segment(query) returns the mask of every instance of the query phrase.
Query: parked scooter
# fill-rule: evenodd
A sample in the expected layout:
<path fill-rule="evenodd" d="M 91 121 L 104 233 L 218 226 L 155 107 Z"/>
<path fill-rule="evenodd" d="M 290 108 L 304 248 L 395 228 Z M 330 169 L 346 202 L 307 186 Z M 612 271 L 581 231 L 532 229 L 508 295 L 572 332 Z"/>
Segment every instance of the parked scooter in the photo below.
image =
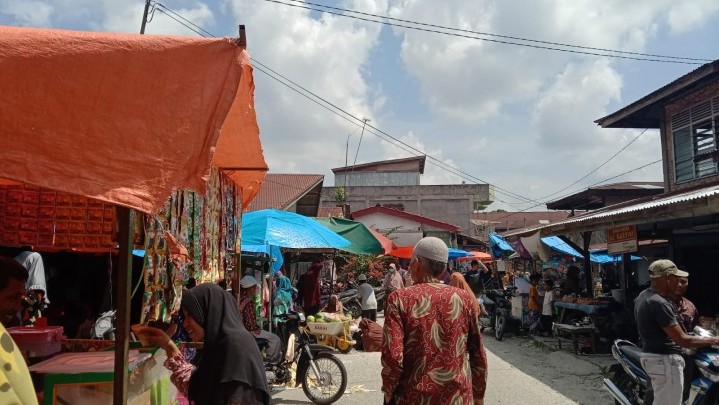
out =
<path fill-rule="evenodd" d="M 489 289 L 480 294 L 480 304 L 484 309 L 480 315 L 479 320 L 483 330 L 487 328 L 493 329 L 494 335 L 497 340 L 502 340 L 506 332 L 516 332 L 520 330 L 522 325 L 521 320 L 513 316 L 511 312 L 511 298 L 516 290 L 516 287 L 508 287 L 505 289 Z"/>
<path fill-rule="evenodd" d="M 304 394 L 314 403 L 323 405 L 335 403 L 344 393 L 347 385 L 347 373 L 343 363 L 332 353 L 336 350 L 327 346 L 310 343 L 310 337 L 301 326 L 305 320 L 304 315 L 300 313 L 291 313 L 277 316 L 278 326 L 276 332 L 282 341 L 285 354 L 277 364 L 266 364 L 266 372 L 268 383 L 272 385 L 284 385 L 292 379 L 291 367 L 296 364 L 296 384 L 301 384 Z M 263 339 L 256 339 L 261 351 L 267 347 L 267 341 Z"/>
<path fill-rule="evenodd" d="M 641 349 L 629 341 L 623 340 L 616 340 L 612 347 L 613 357 L 619 362 L 610 367 L 606 377 L 603 381 L 605 387 L 615 399 L 615 404 L 628 405 L 639 405 L 650 404 L 654 401 L 650 378 L 643 369 L 640 362 Z M 692 358 L 696 367 L 695 377 L 692 381 L 688 398 L 683 404 L 690 405 L 710 405 L 719 404 L 719 348 L 713 347 L 699 350 Z M 693 332 L 700 336 L 711 336 L 712 332 L 697 326 Z"/>

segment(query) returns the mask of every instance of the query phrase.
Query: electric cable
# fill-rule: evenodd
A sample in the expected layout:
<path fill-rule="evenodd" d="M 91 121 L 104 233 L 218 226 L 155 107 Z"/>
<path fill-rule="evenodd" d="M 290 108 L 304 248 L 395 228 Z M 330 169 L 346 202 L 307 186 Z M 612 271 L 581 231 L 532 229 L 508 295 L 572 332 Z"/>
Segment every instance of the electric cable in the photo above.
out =
<path fill-rule="evenodd" d="M 577 54 L 606 57 L 640 61 L 695 65 L 700 65 L 705 63 L 670 59 L 666 60 L 653 58 L 644 58 L 632 56 L 605 54 L 593 52 L 570 49 L 563 49 L 554 47 L 519 43 L 503 40 L 484 38 L 463 34 L 441 31 L 434 29 L 429 29 L 394 23 L 349 15 L 342 13 L 295 4 L 291 4 L 276 0 L 263 0 L 265 1 L 308 10 L 322 12 L 343 17 L 356 19 L 358 20 L 396 27 L 446 35 L 501 44 L 519 46 L 547 50 L 565 52 Z M 388 18 L 379 16 L 377 18 Z"/>
<path fill-rule="evenodd" d="M 551 197 L 560 193 L 566 190 L 585 179 L 600 169 L 607 164 L 632 144 L 650 128 L 646 128 L 621 149 L 597 167 L 579 179 L 567 186 L 558 191 L 545 196 L 538 198 L 541 200 Z"/>
<path fill-rule="evenodd" d="M 484 32 L 463 29 L 427 23 L 404 19 L 390 17 L 352 10 L 299 0 L 285 0 L 285 1 L 297 3 L 303 3 L 318 7 L 361 15 L 423 26 L 473 34 L 508 39 L 559 46 L 574 48 L 633 55 L 668 59 L 687 60 L 703 62 L 712 62 L 712 59 L 673 56 L 669 55 L 653 54 L 593 47 L 555 42 L 520 37 Z"/>

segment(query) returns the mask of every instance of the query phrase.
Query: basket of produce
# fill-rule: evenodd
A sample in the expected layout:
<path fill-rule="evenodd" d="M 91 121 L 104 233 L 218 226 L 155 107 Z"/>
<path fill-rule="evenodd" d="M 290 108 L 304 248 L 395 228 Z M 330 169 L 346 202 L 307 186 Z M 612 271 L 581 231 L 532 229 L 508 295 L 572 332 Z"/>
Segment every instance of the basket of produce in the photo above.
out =
<path fill-rule="evenodd" d="M 345 316 L 341 315 L 319 313 L 312 316 L 308 316 L 306 320 L 309 331 L 314 334 L 327 335 L 340 335 L 344 333 L 345 323 L 349 320 L 344 320 Z"/>

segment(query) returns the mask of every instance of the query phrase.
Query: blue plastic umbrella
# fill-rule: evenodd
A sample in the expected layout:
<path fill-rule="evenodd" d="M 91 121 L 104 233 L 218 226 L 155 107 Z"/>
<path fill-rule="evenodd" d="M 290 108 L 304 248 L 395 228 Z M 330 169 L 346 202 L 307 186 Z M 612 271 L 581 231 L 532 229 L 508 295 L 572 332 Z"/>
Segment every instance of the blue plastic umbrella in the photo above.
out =
<path fill-rule="evenodd" d="M 458 258 L 472 256 L 472 254 L 466 251 L 460 249 L 450 248 L 449 249 L 449 255 L 448 259 L 450 260 L 454 260 Z"/>
<path fill-rule="evenodd" d="M 311 218 L 294 213 L 272 209 L 267 209 L 247 213 L 242 216 L 242 245 L 264 245 L 299 249 L 322 248 L 333 248 L 337 249 L 349 246 L 351 242 Z"/>

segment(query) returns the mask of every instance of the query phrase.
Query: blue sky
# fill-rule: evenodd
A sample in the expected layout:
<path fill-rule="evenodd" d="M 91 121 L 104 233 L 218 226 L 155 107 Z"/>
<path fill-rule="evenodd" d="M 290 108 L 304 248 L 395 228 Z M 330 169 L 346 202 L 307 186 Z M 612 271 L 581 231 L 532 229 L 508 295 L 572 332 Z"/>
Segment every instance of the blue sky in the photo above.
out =
<path fill-rule="evenodd" d="M 698 66 L 623 60 L 511 46 L 375 24 L 259 0 L 165 0 L 160 3 L 216 35 L 236 35 L 239 22 L 248 26 L 248 49 L 254 58 L 359 118 L 368 117 L 373 126 L 468 174 L 462 178 L 428 163 L 422 183 L 433 184 L 486 181 L 495 185 L 497 203 L 490 208 L 524 209 L 558 197 L 625 172 L 660 158 L 658 133 L 649 130 L 611 162 L 563 193 L 555 193 L 593 170 L 637 136 L 642 130 L 600 129 L 592 121 L 625 106 Z M 719 3 L 715 0 L 661 0 L 607 1 L 573 0 L 500 1 L 360 0 L 336 1 L 316 0 L 317 3 L 402 19 L 525 38 L 637 52 L 715 59 L 719 57 Z M 358 124 L 351 124 L 256 70 L 256 105 L 266 159 L 273 173 L 325 173 L 325 185 L 333 184 L 331 168 L 344 165 L 346 139 L 350 136 L 350 161 L 354 158 L 360 138 Z M 0 0 L 0 24 L 98 31 L 138 32 L 144 1 L 138 0 Z M 405 157 L 410 153 L 365 131 L 356 162 Z M 147 34 L 197 35 L 157 11 L 147 27 Z M 661 180 L 661 166 L 656 164 L 611 181 Z"/>

